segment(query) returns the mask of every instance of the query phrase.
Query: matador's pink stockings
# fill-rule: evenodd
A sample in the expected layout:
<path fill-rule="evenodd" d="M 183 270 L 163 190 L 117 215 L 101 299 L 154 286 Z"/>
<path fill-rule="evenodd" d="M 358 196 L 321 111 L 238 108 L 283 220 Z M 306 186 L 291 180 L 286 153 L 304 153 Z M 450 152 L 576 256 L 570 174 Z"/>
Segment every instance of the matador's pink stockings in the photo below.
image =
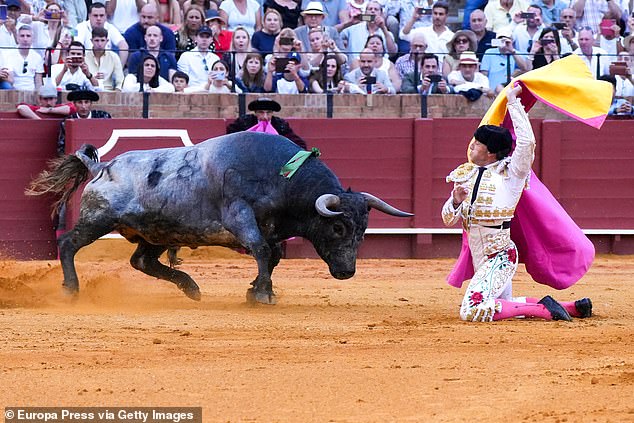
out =
<path fill-rule="evenodd" d="M 559 304 L 565 308 L 566 310 L 570 315 L 570 316 L 579 318 L 583 317 L 577 308 L 574 301 L 568 302 L 563 302 L 559 301 Z M 538 303 L 539 300 L 536 298 L 526 297 L 526 302 L 529 303 Z"/>
<path fill-rule="evenodd" d="M 537 304 L 537 300 L 534 302 L 521 303 L 498 299 L 495 303 L 500 303 L 502 307 L 500 311 L 494 314 L 493 320 L 501 320 L 521 316 L 542 318 L 548 320 L 552 320 L 552 316 L 548 309 L 542 304 Z"/>

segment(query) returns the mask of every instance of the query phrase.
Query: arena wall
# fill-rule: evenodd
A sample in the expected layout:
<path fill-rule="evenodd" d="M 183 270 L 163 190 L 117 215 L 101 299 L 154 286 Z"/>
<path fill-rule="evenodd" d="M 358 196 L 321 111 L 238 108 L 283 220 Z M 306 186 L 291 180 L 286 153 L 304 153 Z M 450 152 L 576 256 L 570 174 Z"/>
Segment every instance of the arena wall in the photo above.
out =
<path fill-rule="evenodd" d="M 306 139 L 309 145 L 320 148 L 323 160 L 340 178 L 344 186 L 373 193 L 399 208 L 416 213 L 413 218 L 405 219 L 392 217 L 373 211 L 370 218 L 369 232 L 360 251 L 360 257 L 444 257 L 456 255 L 460 242 L 459 229 L 442 227 L 439 211 L 450 190 L 444 179 L 449 171 L 465 160 L 467 141 L 480 120 L 472 118 L 414 119 L 312 119 L 290 118 L 293 128 Z M 533 126 L 538 142 L 534 170 L 580 226 L 589 232 L 598 252 L 634 254 L 634 166 L 629 165 L 634 159 L 634 121 L 608 121 L 600 132 L 576 122 L 534 119 Z M 32 121 L 5 118 L 0 121 L 0 248 L 1 254 L 19 258 L 51 258 L 55 256 L 54 235 L 49 215 L 50 198 L 24 197 L 23 190 L 30 178 L 42 169 L 47 159 L 54 157 L 59 121 Z M 126 150 L 184 145 L 176 132 L 169 137 L 156 137 L 168 130 L 180 130 L 195 143 L 224 133 L 225 119 L 116 119 L 111 120 L 69 121 L 67 125 L 67 151 L 73 151 L 85 142 L 102 147 L 120 135 L 113 148 L 102 157 L 107 160 Z M 286 257 L 315 257 L 312 245 L 300 239 L 289 241 Z M 71 223 L 77 218 L 77 203 L 74 199 L 69 215 Z M 138 134 L 120 131 L 159 130 Z"/>

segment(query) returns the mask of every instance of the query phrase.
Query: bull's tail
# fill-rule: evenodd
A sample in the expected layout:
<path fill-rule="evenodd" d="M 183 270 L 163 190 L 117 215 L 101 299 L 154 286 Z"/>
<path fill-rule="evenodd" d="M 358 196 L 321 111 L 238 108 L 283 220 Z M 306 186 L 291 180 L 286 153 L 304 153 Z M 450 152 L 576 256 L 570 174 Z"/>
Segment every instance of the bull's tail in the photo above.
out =
<path fill-rule="evenodd" d="M 95 175 L 104 165 L 99 162 L 97 149 L 91 145 L 85 144 L 72 155 L 67 155 L 53 159 L 48 162 L 48 169 L 44 170 L 32 180 L 25 192 L 26 195 L 41 195 L 50 193 L 60 197 L 52 204 L 52 216 L 58 215 L 60 208 L 70 199 L 72 195 L 91 175 Z"/>

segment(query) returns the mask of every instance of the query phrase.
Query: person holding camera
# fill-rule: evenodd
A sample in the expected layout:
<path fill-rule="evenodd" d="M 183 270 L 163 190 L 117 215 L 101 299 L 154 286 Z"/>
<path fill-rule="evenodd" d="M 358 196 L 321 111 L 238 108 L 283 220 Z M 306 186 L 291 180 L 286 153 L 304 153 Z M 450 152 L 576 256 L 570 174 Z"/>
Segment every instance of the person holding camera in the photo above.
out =
<path fill-rule="evenodd" d="M 345 92 L 360 94 L 395 94 L 396 91 L 392 84 L 388 75 L 384 70 L 375 68 L 374 64 L 375 60 L 375 54 L 370 48 L 365 48 L 359 56 L 359 67 L 346 74 L 344 80 L 349 83 L 345 87 Z"/>
<path fill-rule="evenodd" d="M 422 61 L 421 73 L 413 72 L 408 73 L 404 79 L 401 88 L 401 93 L 417 93 L 425 95 L 434 94 L 449 94 L 453 92 L 451 87 L 439 72 L 439 61 L 436 55 L 429 53 L 424 53 Z"/>
<path fill-rule="evenodd" d="M 287 60 L 289 54 L 294 52 L 297 53 L 301 61 L 301 65 L 298 69 L 299 75 L 304 78 L 308 78 L 311 71 L 311 67 L 306 54 L 300 54 L 305 51 L 304 44 L 295 36 L 295 32 L 289 28 L 284 28 L 279 33 L 274 43 L 273 52 L 265 57 L 265 72 L 268 73 L 270 61 L 274 58 L 279 58 L 284 59 L 281 61 Z M 284 71 L 285 65 L 277 64 L 281 68 L 276 71 L 280 73 Z"/>
<path fill-rule="evenodd" d="M 355 24 L 344 29 L 341 33 L 341 37 L 348 53 L 349 61 L 350 62 L 359 57 L 359 53 L 364 49 L 368 38 L 372 35 L 376 35 L 382 39 L 383 43 L 386 47 L 387 53 L 392 54 L 396 53 L 398 49 L 392 34 L 388 29 L 382 12 L 382 6 L 378 1 L 370 0 L 366 7 L 366 13 L 360 16 L 361 22 Z"/>
<path fill-rule="evenodd" d="M 301 58 L 299 53 L 295 52 L 289 52 L 287 58 L 289 60 L 283 60 L 286 58 L 280 58 L 272 57 L 268 64 L 268 71 L 264 83 L 264 88 L 266 92 L 271 92 L 283 94 L 292 94 L 307 93 L 309 84 L 307 78 L 301 76 L 299 72 L 301 65 Z"/>
<path fill-rule="evenodd" d="M 211 93 L 231 93 L 231 89 L 233 85 L 232 81 L 228 77 L 228 65 L 220 59 L 212 65 L 207 84 L 204 87 L 206 92 Z M 240 92 L 240 90 L 238 89 L 235 91 Z"/>
<path fill-rule="evenodd" d="M 14 48 L 18 43 L 18 37 L 17 28 L 21 13 L 21 2 L 18 0 L 6 0 L 2 6 L 6 6 L 6 11 L 0 21 L 0 48 Z"/>
<path fill-rule="evenodd" d="M 304 46 L 310 45 L 309 34 L 310 31 L 316 28 L 321 28 L 324 33 L 324 36 L 334 41 L 338 49 L 343 50 L 344 47 L 339 32 L 335 27 L 326 25 L 324 23 L 326 16 L 323 5 L 318 1 L 312 1 L 307 4 L 305 9 L 301 13 L 304 23 L 304 25 L 299 26 L 294 30 L 296 38 L 300 40 Z"/>
<path fill-rule="evenodd" d="M 513 45 L 509 29 L 506 28 L 497 33 L 497 37 L 491 42 L 497 46 L 487 50 L 483 56 L 479 71 L 488 78 L 491 89 L 498 93 L 509 83 L 510 79 L 530 69 L 530 63 L 525 56 L 518 55 Z"/>
<path fill-rule="evenodd" d="M 530 52 L 529 53 L 529 60 L 532 56 L 532 69 L 536 69 L 547 65 L 560 58 L 561 48 L 560 40 L 558 31 L 554 28 L 546 28 L 541 32 L 539 39 L 534 42 Z"/>
<path fill-rule="evenodd" d="M 364 48 L 373 51 L 375 55 L 374 62 L 374 67 L 383 71 L 387 74 L 394 89 L 398 92 L 401 86 L 402 80 L 394 65 L 386 56 L 385 46 L 384 46 L 381 38 L 376 34 L 369 36 Z M 350 70 L 353 70 L 359 67 L 359 59 L 355 59 L 350 65 Z"/>
<path fill-rule="evenodd" d="M 328 54 L 324 58 L 319 68 L 312 73 L 310 81 L 310 92 L 315 93 L 322 93 L 326 92 L 335 93 L 344 93 L 346 83 L 343 79 L 342 70 L 342 63 L 337 55 Z"/>
<path fill-rule="evenodd" d="M 82 43 L 78 41 L 72 41 L 69 47 L 68 55 L 64 64 L 53 64 L 51 74 L 54 83 L 60 88 L 65 89 L 68 84 L 75 84 L 82 87 L 94 90 L 94 87 L 98 86 L 98 82 L 95 75 L 91 73 L 89 68 L 85 61 L 85 49 Z"/>
<path fill-rule="evenodd" d="M 336 55 L 338 62 L 342 65 L 346 65 L 347 61 L 347 56 L 339 50 L 335 42 L 326 35 L 320 27 L 311 29 L 309 33 L 310 51 L 305 55 L 309 63 L 312 70 L 319 68 L 323 61 L 326 55 Z"/>
<path fill-rule="evenodd" d="M 536 5 L 532 5 L 528 7 L 527 12 L 519 13 L 521 20 L 525 21 L 516 26 L 512 34 L 515 49 L 521 54 L 525 54 L 529 53 L 534 43 L 538 38 L 541 32 L 544 28 L 541 18 L 541 8 Z"/>
<path fill-rule="evenodd" d="M 560 18 L 561 22 L 552 24 L 559 30 L 559 36 L 561 43 L 561 50 L 560 52 L 562 55 L 571 53 L 578 48 L 576 26 L 576 13 L 574 9 L 570 8 L 566 8 L 561 11 Z"/>
<path fill-rule="evenodd" d="M 33 48 L 41 54 L 44 55 L 47 48 L 54 48 L 60 38 L 61 32 L 64 27 L 68 22 L 67 16 L 58 3 L 51 2 L 41 9 L 34 18 L 31 24 L 33 31 Z"/>
<path fill-rule="evenodd" d="M 449 8 L 449 4 L 442 0 L 434 3 L 431 10 L 432 22 L 432 26 L 421 27 L 411 31 L 409 24 L 405 26 L 399 35 L 402 40 L 410 41 L 415 34 L 420 33 L 424 35 L 428 45 L 427 51 L 437 55 L 441 64 L 444 60 L 445 54 L 449 52 L 447 45 L 451 43 L 454 33 L 446 25 Z"/>
<path fill-rule="evenodd" d="M 542 13 L 541 14 L 543 23 L 548 26 L 549 26 L 556 22 L 560 22 L 561 12 L 566 8 L 568 3 L 561 0 L 537 0 L 536 3 L 541 9 Z"/>

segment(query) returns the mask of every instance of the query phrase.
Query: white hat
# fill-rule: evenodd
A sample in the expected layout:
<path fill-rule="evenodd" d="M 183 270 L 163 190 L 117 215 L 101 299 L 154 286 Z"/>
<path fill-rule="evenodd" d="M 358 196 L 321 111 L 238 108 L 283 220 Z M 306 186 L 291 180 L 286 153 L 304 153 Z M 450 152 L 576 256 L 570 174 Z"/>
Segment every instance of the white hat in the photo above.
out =
<path fill-rule="evenodd" d="M 496 33 L 496 38 L 500 39 L 501 38 L 505 38 L 512 39 L 512 32 L 511 28 L 507 26 L 498 30 Z"/>
<path fill-rule="evenodd" d="M 480 64 L 475 53 L 470 51 L 466 51 L 462 53 L 461 52 L 459 60 L 459 64 L 476 65 Z"/>
<path fill-rule="evenodd" d="M 318 1 L 312 1 L 307 4 L 307 5 L 305 10 L 301 12 L 301 15 L 327 15 L 324 11 L 322 3 Z"/>

